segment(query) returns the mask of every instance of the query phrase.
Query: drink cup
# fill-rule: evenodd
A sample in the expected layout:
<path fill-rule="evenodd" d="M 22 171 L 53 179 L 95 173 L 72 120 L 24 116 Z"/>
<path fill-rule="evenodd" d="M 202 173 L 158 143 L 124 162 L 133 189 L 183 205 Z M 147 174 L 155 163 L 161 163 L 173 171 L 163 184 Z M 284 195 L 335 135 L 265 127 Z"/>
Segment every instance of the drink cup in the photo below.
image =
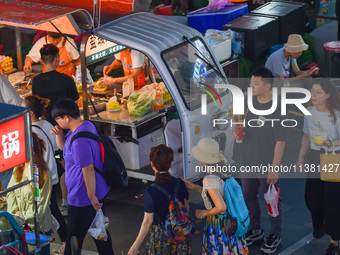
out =
<path fill-rule="evenodd" d="M 236 126 L 235 129 L 236 132 L 238 136 L 238 139 L 236 139 L 237 144 L 238 143 L 242 143 L 243 139 L 244 131 L 244 127 L 240 126 Z"/>
<path fill-rule="evenodd" d="M 318 145 L 322 145 L 324 142 L 325 141 L 327 140 L 327 137 L 323 136 L 315 136 L 314 139 L 314 143 Z"/>

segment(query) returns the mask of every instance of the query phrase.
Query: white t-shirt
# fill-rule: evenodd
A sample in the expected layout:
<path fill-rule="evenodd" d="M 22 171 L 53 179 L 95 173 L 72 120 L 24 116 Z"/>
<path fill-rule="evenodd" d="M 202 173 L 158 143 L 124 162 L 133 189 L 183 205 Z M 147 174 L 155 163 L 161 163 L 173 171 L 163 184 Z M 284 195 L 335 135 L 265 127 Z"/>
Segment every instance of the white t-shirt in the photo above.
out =
<path fill-rule="evenodd" d="M 305 116 L 304 121 L 303 132 L 310 135 L 310 148 L 314 150 L 321 150 L 321 148 L 325 148 L 325 146 L 321 146 L 315 145 L 314 140 L 314 134 L 318 132 L 319 130 L 323 130 L 327 136 L 327 140 L 335 140 L 340 138 L 340 112 L 335 110 L 336 116 L 336 122 L 334 126 L 331 121 L 331 116 L 329 112 L 320 112 L 316 110 L 315 106 L 314 106 L 308 110 L 313 115 Z M 340 150 L 340 147 L 335 146 L 335 150 Z"/>
<path fill-rule="evenodd" d="M 46 43 L 45 37 L 42 37 L 35 43 L 30 51 L 27 56 L 28 56 L 35 62 L 39 62 L 41 58 L 40 51 L 40 50 Z M 80 56 L 78 50 L 77 50 L 67 41 L 66 40 L 65 47 L 71 60 L 75 60 L 79 58 Z M 58 48 L 62 46 L 64 39 L 63 37 L 58 45 L 56 45 Z M 74 40 L 68 37 L 67 37 L 70 42 L 75 46 L 76 46 Z M 48 41 L 50 40 L 46 40 L 49 42 L 47 43 L 52 43 Z"/>
<path fill-rule="evenodd" d="M 10 104 L 13 105 L 20 106 L 22 102 L 22 100 L 21 98 L 10 82 L 8 80 L 6 77 L 0 74 L 0 103 Z"/>
<path fill-rule="evenodd" d="M 135 68 L 144 67 L 144 55 L 140 52 L 135 50 L 131 50 L 131 54 L 132 66 L 131 68 Z M 114 55 L 117 60 L 121 60 L 120 57 L 120 53 L 118 53 Z"/>
<path fill-rule="evenodd" d="M 53 127 L 49 122 L 44 120 L 40 120 L 40 121 L 32 123 L 32 132 L 37 134 L 39 138 L 43 140 L 45 142 L 46 150 L 44 153 L 44 158 L 47 164 L 49 169 L 51 171 L 52 181 L 53 186 L 59 182 L 59 180 L 57 166 L 56 161 L 54 155 L 58 148 L 56 141 L 56 136 L 50 133 L 50 132 Z M 38 126 L 44 130 L 44 132 L 38 128 L 33 125 Z M 48 139 L 47 137 L 44 133 L 45 132 L 48 135 Z M 51 142 L 52 144 L 53 147 L 51 147 Z"/>

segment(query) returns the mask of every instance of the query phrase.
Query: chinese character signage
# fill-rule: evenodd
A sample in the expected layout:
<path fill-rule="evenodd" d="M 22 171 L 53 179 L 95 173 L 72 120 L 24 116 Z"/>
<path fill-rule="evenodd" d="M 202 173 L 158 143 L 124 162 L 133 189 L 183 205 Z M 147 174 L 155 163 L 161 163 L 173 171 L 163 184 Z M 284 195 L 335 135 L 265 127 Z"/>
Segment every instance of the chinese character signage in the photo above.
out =
<path fill-rule="evenodd" d="M 21 164 L 26 162 L 25 133 L 25 125 L 24 116 L 22 116 L 4 123 L 0 125 L 0 172 L 7 170 L 13 167 Z"/>
<path fill-rule="evenodd" d="M 86 64 L 88 64 L 96 62 L 105 58 L 111 55 L 118 53 L 122 51 L 127 47 L 119 45 L 118 45 L 112 42 L 98 37 L 94 35 L 90 35 L 90 36 L 87 41 L 85 49 Z"/>

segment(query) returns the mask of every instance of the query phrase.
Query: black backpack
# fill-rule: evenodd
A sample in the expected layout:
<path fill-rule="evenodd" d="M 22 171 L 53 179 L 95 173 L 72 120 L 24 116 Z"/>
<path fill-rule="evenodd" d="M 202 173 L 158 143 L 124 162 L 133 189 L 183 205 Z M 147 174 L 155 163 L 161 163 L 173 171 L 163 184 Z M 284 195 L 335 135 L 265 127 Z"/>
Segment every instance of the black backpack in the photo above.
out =
<path fill-rule="evenodd" d="M 96 172 L 98 172 L 105 180 L 108 185 L 113 188 L 118 186 L 123 187 L 128 187 L 128 178 L 126 169 L 122 159 L 117 151 L 115 146 L 111 140 L 106 136 L 98 131 L 100 137 L 90 132 L 83 131 L 74 135 L 71 140 L 70 145 L 71 146 L 73 141 L 78 138 L 82 137 L 83 138 L 88 138 L 96 141 L 100 143 L 101 154 L 104 165 L 104 171 L 100 170 L 94 166 Z"/>

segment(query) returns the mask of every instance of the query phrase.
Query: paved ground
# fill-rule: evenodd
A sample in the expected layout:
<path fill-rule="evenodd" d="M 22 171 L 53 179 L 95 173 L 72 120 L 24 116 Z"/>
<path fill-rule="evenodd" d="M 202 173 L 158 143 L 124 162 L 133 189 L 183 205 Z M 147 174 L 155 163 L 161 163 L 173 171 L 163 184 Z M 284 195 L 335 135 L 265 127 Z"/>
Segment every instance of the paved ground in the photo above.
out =
<path fill-rule="evenodd" d="M 329 240 L 327 236 L 318 240 L 314 240 L 311 234 L 312 231 L 310 214 L 306 207 L 304 200 L 304 185 L 305 181 L 302 177 L 298 179 L 281 179 L 281 194 L 283 202 L 283 230 L 282 235 L 283 247 L 275 254 L 290 255 L 314 254 L 316 255 L 325 254 L 325 249 L 327 248 Z M 110 219 L 110 223 L 109 230 L 112 236 L 115 254 L 127 254 L 129 248 L 137 236 L 143 217 L 143 201 L 134 197 L 140 194 L 147 185 L 140 180 L 134 179 L 130 179 L 129 188 L 122 190 L 114 190 L 109 193 L 107 204 L 106 214 Z M 300 145 L 301 134 L 293 130 L 290 135 L 290 140 L 286 147 L 283 164 L 295 163 Z M 197 232 L 193 238 L 193 254 L 197 255 L 201 254 L 202 237 L 203 223 L 197 223 Z M 199 194 L 191 191 L 189 200 L 192 213 L 197 208 L 204 208 Z M 268 236 L 269 222 L 265 203 L 260 193 L 262 216 L 262 226 Z M 83 248 L 87 251 L 82 254 L 94 254 L 91 252 L 96 251 L 94 243 L 89 236 L 87 236 Z M 250 248 L 250 254 L 260 254 L 260 244 Z M 235 159 L 240 157 L 239 147 L 235 146 Z M 139 250 L 144 254 L 144 246 Z M 59 243 L 57 235 L 55 243 Z M 58 246 L 54 245 L 53 249 Z"/>

